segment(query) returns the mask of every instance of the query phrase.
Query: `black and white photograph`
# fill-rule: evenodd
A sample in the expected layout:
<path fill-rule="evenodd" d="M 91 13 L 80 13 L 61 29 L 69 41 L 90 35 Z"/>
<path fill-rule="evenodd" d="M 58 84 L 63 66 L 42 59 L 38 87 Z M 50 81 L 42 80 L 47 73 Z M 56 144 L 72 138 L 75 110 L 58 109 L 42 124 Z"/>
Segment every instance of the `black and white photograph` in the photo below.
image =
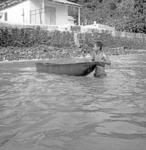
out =
<path fill-rule="evenodd" d="M 0 150 L 146 150 L 146 0 L 0 0 Z"/>

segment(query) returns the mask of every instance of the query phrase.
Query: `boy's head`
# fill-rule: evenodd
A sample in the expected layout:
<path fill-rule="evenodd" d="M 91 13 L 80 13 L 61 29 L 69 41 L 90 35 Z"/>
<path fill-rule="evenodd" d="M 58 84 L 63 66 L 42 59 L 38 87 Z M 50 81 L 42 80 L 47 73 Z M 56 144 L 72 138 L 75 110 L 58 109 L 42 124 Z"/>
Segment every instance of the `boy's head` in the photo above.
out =
<path fill-rule="evenodd" d="M 103 47 L 103 43 L 100 41 L 96 41 L 95 44 L 96 47 L 99 47 L 100 52 L 101 51 Z"/>
<path fill-rule="evenodd" d="M 103 43 L 99 41 L 97 41 L 93 44 L 94 43 L 88 43 L 88 46 L 93 49 L 95 50 L 99 50 L 102 51 Z"/>

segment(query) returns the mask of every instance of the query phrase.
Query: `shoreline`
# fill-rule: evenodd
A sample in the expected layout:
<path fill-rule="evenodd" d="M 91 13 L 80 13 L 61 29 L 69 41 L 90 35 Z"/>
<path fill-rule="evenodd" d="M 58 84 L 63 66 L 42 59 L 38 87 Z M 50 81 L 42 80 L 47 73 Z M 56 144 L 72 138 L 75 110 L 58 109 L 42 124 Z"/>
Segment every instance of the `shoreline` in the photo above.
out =
<path fill-rule="evenodd" d="M 71 47 L 67 52 L 67 48 L 63 49 L 64 48 L 60 48 L 61 51 L 62 49 L 66 51 L 65 53 L 69 56 L 67 57 L 63 57 L 63 55 L 64 53 L 56 51 L 55 52 L 53 50 L 53 53 L 55 53 L 55 54 L 52 58 L 50 57 L 49 56 L 52 51 L 47 50 L 47 54 L 45 51 L 43 54 L 44 58 L 40 56 L 42 58 L 34 58 L 19 59 L 19 57 L 18 55 L 18 59 L 4 60 L 0 60 L 0 64 L 4 64 L 21 63 L 28 63 L 26 62 L 30 63 L 33 62 L 31 63 L 42 61 L 55 61 L 59 60 L 57 61 L 68 60 L 72 60 L 72 61 L 77 59 L 80 60 L 78 59 L 82 60 L 81 59 L 87 60 L 88 58 L 88 61 L 90 57 L 86 57 L 86 56 L 84 57 L 81 51 L 81 49 L 74 49 L 74 56 L 72 51 L 70 51 Z M 117 48 L 112 49 L 108 48 L 105 49 L 105 53 L 109 56 L 118 56 L 122 55 L 137 54 L 145 53 L 146 51 L 146 49 L 126 49 L 126 50 L 120 47 L 120 48 L 115 49 Z M 36 56 L 31 53 L 33 58 L 33 56 L 36 57 Z M 27 51 L 28 52 L 27 50 L 25 55 L 27 55 Z M 23 55 L 25 53 L 23 50 Z M 36 47 L 33 48 L 36 50 Z M 25 49 L 30 49 L 31 48 L 27 48 Z M 60 55 L 58 54 L 59 52 L 60 54 Z M 24 50 L 25 48 L 22 49 Z M 59 55 L 60 57 L 57 56 Z M 5 47 L 4 49 L 6 49 Z M 5 57 L 4 55 L 3 57 Z M 2 56 L 2 53 L 1 54 Z"/>
<path fill-rule="evenodd" d="M 7 63 L 18 63 L 16 62 L 24 63 L 22 62 L 26 63 L 24 62 L 30 62 L 41 61 L 46 60 L 46 61 L 50 59 L 26 59 L 24 60 L 13 60 L 9 61 L 9 60 L 0 61 L 0 64 Z"/>

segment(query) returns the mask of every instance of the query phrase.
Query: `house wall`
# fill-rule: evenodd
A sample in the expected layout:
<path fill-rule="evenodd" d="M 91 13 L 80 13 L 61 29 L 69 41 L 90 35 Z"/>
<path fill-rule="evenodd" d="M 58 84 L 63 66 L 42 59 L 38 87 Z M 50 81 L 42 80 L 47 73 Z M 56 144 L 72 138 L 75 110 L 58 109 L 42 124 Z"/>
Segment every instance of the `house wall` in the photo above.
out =
<path fill-rule="evenodd" d="M 28 0 L 26 1 L 25 1 L 21 3 L 14 6 L 13 6 L 1 11 L 3 14 L 7 13 L 7 18 L 7 22 L 13 24 L 29 24 L 30 20 L 29 15 L 30 17 L 29 13 L 30 7 L 29 8 L 30 1 Z M 5 19 L 5 15 L 3 15 L 3 17 L 1 19 L 2 22 L 5 22 L 6 21 Z"/>
<path fill-rule="evenodd" d="M 65 25 L 69 23 L 68 20 L 68 7 L 66 5 L 54 3 L 47 1 L 49 0 L 44 0 L 44 4 L 43 6 L 43 1 L 37 0 L 31 0 L 30 5 L 31 10 L 32 14 L 36 13 L 38 15 L 30 15 L 32 16 L 31 19 L 31 23 L 34 24 L 38 24 L 51 25 Z M 55 17 L 54 17 L 55 21 L 53 21 L 53 24 L 48 20 L 52 20 L 50 18 L 49 10 L 50 8 L 55 10 Z M 42 11 L 40 15 L 39 9 L 40 10 Z M 37 10 L 36 12 L 33 10 Z M 41 17 L 41 22 L 40 20 Z M 54 14 L 52 15 L 54 16 Z"/>
<path fill-rule="evenodd" d="M 60 3 L 56 4 L 58 3 L 52 3 L 47 0 L 45 0 L 45 7 L 52 7 L 56 9 L 56 25 L 67 25 L 69 23 L 68 20 L 68 9 L 67 5 L 59 4 Z M 47 14 L 44 15 L 47 16 Z"/>
<path fill-rule="evenodd" d="M 7 13 L 8 23 L 17 24 L 34 24 L 53 25 L 57 25 L 62 26 L 70 24 L 68 13 L 68 6 L 64 4 L 54 3 L 48 0 L 27 0 L 23 2 L 14 6 L 8 8 L 0 12 L 2 12 Z M 3 14 L 3 18 L 2 16 L 1 21 L 5 21 L 5 17 Z M 51 11 L 51 14 L 53 9 L 53 15 L 49 14 Z M 53 19 L 52 23 L 48 21 L 51 20 Z M 50 16 L 54 16 L 52 17 L 49 19 Z"/>
<path fill-rule="evenodd" d="M 44 18 L 43 20 L 44 16 L 43 1 L 44 0 L 30 0 L 30 24 L 44 24 Z"/>
<path fill-rule="evenodd" d="M 56 15 L 57 21 L 58 26 L 60 24 L 61 25 L 65 25 L 69 24 L 68 17 L 68 7 L 64 5 L 65 6 L 61 5 L 63 6 L 60 5 L 60 7 L 58 4 L 57 9 L 57 15 L 56 13 L 57 17 Z"/>
<path fill-rule="evenodd" d="M 31 0 L 30 4 L 30 8 L 32 8 L 29 10 L 34 10 L 42 8 L 42 4 L 43 0 Z"/>

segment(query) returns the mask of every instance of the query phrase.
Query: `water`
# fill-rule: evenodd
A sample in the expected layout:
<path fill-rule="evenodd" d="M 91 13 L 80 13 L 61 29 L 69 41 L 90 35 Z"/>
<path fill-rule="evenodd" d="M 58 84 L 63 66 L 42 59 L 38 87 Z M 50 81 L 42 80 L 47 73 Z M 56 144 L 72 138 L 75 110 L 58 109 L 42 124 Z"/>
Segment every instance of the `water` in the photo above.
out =
<path fill-rule="evenodd" d="M 36 72 L 34 66 L 29 67 L 25 66 L 6 67 L 6 65 L 0 66 L 0 150 L 145 150 L 146 144 L 146 53 L 141 54 L 133 54 L 122 56 L 112 56 L 112 66 L 107 68 L 107 77 L 99 79 L 93 77 L 92 73 L 86 77 L 75 77 L 51 75 Z"/>

